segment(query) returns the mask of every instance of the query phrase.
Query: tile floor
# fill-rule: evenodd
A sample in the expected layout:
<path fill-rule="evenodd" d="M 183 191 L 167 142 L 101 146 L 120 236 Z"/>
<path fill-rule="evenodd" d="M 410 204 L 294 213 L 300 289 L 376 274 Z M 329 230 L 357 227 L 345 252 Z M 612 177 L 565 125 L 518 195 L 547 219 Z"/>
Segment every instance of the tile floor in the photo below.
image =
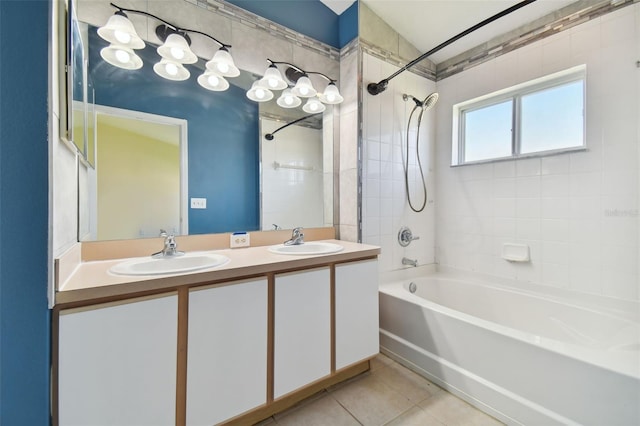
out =
<path fill-rule="evenodd" d="M 379 426 L 383 425 L 430 426 L 454 426 L 458 425 L 489 426 L 503 425 L 499 421 L 487 415 L 389 358 L 380 353 L 372 362 L 370 371 L 343 383 L 327 389 L 311 397 L 288 410 L 259 423 L 260 426 L 274 425 L 335 426 Z"/>

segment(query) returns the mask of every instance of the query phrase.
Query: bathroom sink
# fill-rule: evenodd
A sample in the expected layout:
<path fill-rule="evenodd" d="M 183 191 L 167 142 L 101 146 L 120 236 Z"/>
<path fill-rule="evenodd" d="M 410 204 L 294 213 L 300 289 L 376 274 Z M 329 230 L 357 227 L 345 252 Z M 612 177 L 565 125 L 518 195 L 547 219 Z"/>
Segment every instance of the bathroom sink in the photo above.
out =
<path fill-rule="evenodd" d="M 317 255 L 335 253 L 344 250 L 342 246 L 337 244 L 324 242 L 307 242 L 299 245 L 285 245 L 283 244 L 269 247 L 269 251 L 276 254 L 297 255 Z"/>
<path fill-rule="evenodd" d="M 229 261 L 228 257 L 217 254 L 188 253 L 184 255 L 177 257 L 151 258 L 151 257 L 128 260 L 117 264 L 110 268 L 108 272 L 118 275 L 157 275 L 174 274 L 188 272 L 220 266 L 225 264 Z"/>

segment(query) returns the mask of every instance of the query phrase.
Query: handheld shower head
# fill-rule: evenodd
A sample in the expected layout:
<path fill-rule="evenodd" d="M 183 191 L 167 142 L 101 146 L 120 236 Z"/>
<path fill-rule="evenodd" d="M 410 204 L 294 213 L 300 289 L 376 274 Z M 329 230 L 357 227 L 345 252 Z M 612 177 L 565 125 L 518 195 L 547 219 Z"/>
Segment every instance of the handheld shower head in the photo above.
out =
<path fill-rule="evenodd" d="M 403 94 L 403 100 L 407 101 L 409 100 L 413 100 L 417 107 L 424 109 L 422 110 L 427 110 L 433 107 L 437 101 L 439 97 L 438 93 L 434 92 L 429 95 L 422 101 L 418 99 L 411 95 Z"/>
<path fill-rule="evenodd" d="M 432 108 L 437 102 L 439 98 L 439 94 L 436 92 L 432 93 L 426 97 L 422 103 L 422 107 L 426 110 Z"/>

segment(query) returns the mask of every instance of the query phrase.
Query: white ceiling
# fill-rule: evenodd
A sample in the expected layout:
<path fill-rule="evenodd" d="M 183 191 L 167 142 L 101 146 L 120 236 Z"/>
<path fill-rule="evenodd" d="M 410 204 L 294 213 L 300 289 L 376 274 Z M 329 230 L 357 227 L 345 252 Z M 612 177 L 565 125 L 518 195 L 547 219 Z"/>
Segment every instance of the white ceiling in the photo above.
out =
<path fill-rule="evenodd" d="M 520 0 L 361 0 L 373 11 L 419 50 L 424 53 L 487 18 L 518 3 Z M 538 0 L 481 28 L 453 43 L 430 57 L 432 61 L 439 63 L 504 33 L 508 32 L 576 1 L 577 0 Z M 346 0 L 320 0 L 335 11 L 340 10 L 335 3 L 345 3 L 347 7 L 354 2 Z"/>

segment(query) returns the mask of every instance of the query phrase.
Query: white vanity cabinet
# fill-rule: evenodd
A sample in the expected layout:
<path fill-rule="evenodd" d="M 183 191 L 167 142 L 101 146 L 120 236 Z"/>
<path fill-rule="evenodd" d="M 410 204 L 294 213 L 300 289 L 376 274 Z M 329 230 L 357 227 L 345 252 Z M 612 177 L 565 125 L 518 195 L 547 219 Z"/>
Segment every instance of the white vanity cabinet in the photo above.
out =
<path fill-rule="evenodd" d="M 189 293 L 186 420 L 186 425 L 213 425 L 266 403 L 267 393 L 267 361 L 268 305 L 267 296 L 268 286 L 266 277 L 232 283 L 228 285 L 190 289 Z"/>
<path fill-rule="evenodd" d="M 58 382 L 59 414 L 59 425 L 137 425 L 175 425 L 177 330 L 177 296 L 174 294 L 135 299 L 60 311 L 59 322 Z"/>
<path fill-rule="evenodd" d="M 330 290 L 330 267 L 321 268 L 275 275 L 274 362 L 274 395 L 275 399 L 306 385 L 331 373 L 331 313 Z"/>
<path fill-rule="evenodd" d="M 371 357 L 379 352 L 378 275 L 378 263 L 376 258 L 368 260 L 338 264 L 335 268 L 335 347 L 336 369 L 338 370 Z"/>

